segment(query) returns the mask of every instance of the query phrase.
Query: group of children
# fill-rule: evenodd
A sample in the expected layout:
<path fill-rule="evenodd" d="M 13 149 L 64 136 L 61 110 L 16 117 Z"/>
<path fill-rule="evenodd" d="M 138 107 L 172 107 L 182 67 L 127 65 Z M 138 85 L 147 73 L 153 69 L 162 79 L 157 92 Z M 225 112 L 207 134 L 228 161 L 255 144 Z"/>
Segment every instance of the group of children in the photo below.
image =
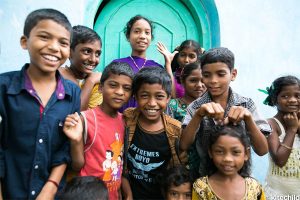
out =
<path fill-rule="evenodd" d="M 300 182 L 299 145 L 300 119 L 300 80 L 293 76 L 288 76 L 277 78 L 266 92 L 268 96 L 264 104 L 277 107 L 278 113 L 267 121 L 259 117 L 255 104 L 250 98 L 243 97 L 233 91 L 229 84 L 237 77 L 237 71 L 234 67 L 234 55 L 229 49 L 220 47 L 204 51 L 196 41 L 186 39 L 173 53 L 169 52 L 163 43 L 159 42 L 156 46 L 165 59 L 165 67 L 147 58 L 145 53 L 153 38 L 153 22 L 142 16 L 138 15 L 128 20 L 124 33 L 132 48 L 130 57 L 115 59 L 101 73 L 93 71 L 99 62 L 102 48 L 101 38 L 93 30 L 83 26 L 72 27 L 65 15 L 54 9 L 39 9 L 29 14 L 25 20 L 24 34 L 21 38 L 21 47 L 29 51 L 30 63 L 24 65 L 21 71 L 9 72 L 0 75 L 0 199 L 151 199 L 263 199 L 276 197 L 276 195 L 299 194 L 298 186 Z M 259 156 L 270 152 L 270 167 L 264 189 L 251 175 L 251 146 Z M 71 177 L 71 169 L 79 176 L 72 178 L 65 187 L 66 173 Z M 70 66 L 61 67 L 69 57 Z"/>

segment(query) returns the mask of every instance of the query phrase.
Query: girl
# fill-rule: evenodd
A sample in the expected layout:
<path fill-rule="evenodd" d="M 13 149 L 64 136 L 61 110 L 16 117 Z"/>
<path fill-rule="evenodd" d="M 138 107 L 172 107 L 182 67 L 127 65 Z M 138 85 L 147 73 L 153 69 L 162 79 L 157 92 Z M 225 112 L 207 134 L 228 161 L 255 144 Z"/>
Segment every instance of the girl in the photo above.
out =
<path fill-rule="evenodd" d="M 185 200 L 191 200 L 192 196 L 192 179 L 189 172 L 186 168 L 185 166 L 180 165 L 169 169 L 161 178 L 161 187 L 163 195 L 166 200 L 180 200 L 178 199 Z"/>
<path fill-rule="evenodd" d="M 300 144 L 299 131 L 300 121 L 299 117 L 300 99 L 300 80 L 293 76 L 285 76 L 278 78 L 272 83 L 271 87 L 267 89 L 268 95 L 264 103 L 270 106 L 277 106 L 277 114 L 272 118 L 268 120 L 273 130 L 272 134 L 268 138 L 270 156 L 270 161 L 268 173 L 266 180 L 266 184 L 265 189 L 267 198 L 274 199 L 279 196 L 290 195 L 299 195 L 300 175 L 300 164 L 299 160 L 300 156 Z"/>
<path fill-rule="evenodd" d="M 73 34 L 71 43 L 70 60 L 70 66 L 62 67 L 59 70 L 63 77 L 70 80 L 76 84 L 81 88 L 81 110 L 86 110 L 89 108 L 93 108 L 102 103 L 102 95 L 99 91 L 98 88 L 101 76 L 101 73 L 93 71 L 99 63 L 101 51 L 102 42 L 100 36 L 93 30 L 89 28 L 84 26 L 79 25 L 73 27 Z"/>
<path fill-rule="evenodd" d="M 136 15 L 128 21 L 124 30 L 125 35 L 127 39 L 130 43 L 132 50 L 131 55 L 128 57 L 116 59 L 112 62 L 125 62 L 129 64 L 134 72 L 135 74 L 141 69 L 145 67 L 152 67 L 156 66 L 163 67 L 153 60 L 147 59 L 146 55 L 146 51 L 150 45 L 150 44 L 154 37 L 153 34 L 153 26 L 152 22 L 148 19 L 140 15 Z M 136 101 L 132 97 L 128 103 L 123 106 L 120 110 L 122 112 L 129 107 L 136 107 L 137 105 Z"/>
<path fill-rule="evenodd" d="M 186 41 L 182 42 L 180 46 L 176 48 L 172 54 L 167 50 L 163 43 L 159 42 L 157 45 L 158 47 L 158 51 L 159 51 L 164 55 L 166 62 L 166 68 L 169 74 L 173 77 L 172 71 L 173 72 L 175 73 L 174 81 L 173 96 L 171 97 L 177 98 L 175 97 L 180 98 L 184 96 L 184 88 L 180 80 L 182 71 L 187 64 L 192 63 L 198 61 L 203 52 L 199 43 L 193 40 L 184 40 Z M 168 59 L 170 62 L 171 70 L 168 70 L 168 63 Z"/>
<path fill-rule="evenodd" d="M 261 185 L 254 179 L 249 176 L 250 172 L 250 141 L 247 136 L 244 124 L 240 124 L 235 126 L 231 125 L 221 126 L 216 126 L 210 135 L 209 146 L 209 151 L 210 161 L 207 170 L 209 170 L 209 176 L 202 177 L 196 180 L 196 181 L 193 185 L 193 199 L 227 200 L 238 199 L 243 199 L 241 200 L 250 199 L 252 200 L 257 199 L 265 199 Z"/>

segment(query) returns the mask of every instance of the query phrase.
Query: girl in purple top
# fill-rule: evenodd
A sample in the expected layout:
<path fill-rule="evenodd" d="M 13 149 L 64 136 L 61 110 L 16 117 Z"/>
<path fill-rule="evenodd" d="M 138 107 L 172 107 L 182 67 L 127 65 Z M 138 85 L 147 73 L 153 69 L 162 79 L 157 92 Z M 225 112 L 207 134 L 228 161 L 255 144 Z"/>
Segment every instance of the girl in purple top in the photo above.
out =
<path fill-rule="evenodd" d="M 163 66 L 153 60 L 146 59 L 146 51 L 150 44 L 153 39 L 153 26 L 152 22 L 148 19 L 140 15 L 136 15 L 129 20 L 126 25 L 124 32 L 127 39 L 130 43 L 132 49 L 131 56 L 123 58 L 113 60 L 113 62 L 125 62 L 129 64 L 133 70 L 135 74 L 141 69 L 145 67 L 151 67 L 158 66 L 162 67 Z M 136 101 L 132 97 L 125 106 L 120 109 L 120 112 L 123 112 L 126 108 L 131 107 L 136 107 L 137 105 Z"/>

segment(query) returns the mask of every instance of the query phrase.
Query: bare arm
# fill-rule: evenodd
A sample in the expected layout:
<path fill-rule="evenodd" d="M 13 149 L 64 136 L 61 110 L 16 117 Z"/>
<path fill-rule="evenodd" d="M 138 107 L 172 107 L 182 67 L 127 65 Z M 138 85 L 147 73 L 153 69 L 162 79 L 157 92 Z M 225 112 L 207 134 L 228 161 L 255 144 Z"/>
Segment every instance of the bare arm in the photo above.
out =
<path fill-rule="evenodd" d="M 58 189 L 56 185 L 52 182 L 47 181 L 43 187 L 40 193 L 37 197 L 37 200 L 50 200 L 54 199 L 56 193 Z M 48 179 L 49 180 L 53 181 L 58 184 L 59 184 L 64 173 L 66 169 L 67 165 L 68 164 L 62 164 L 52 168 L 50 175 Z"/>
<path fill-rule="evenodd" d="M 127 200 L 131 200 L 133 199 L 131 187 L 127 178 L 123 176 L 122 175 L 121 187 L 123 195 L 123 199 Z"/>
<path fill-rule="evenodd" d="M 84 155 L 83 131 L 83 118 L 81 115 L 80 117 L 78 113 L 76 113 L 67 116 L 63 129 L 64 132 L 66 136 L 70 139 L 71 145 L 72 167 L 75 171 L 79 171 L 83 166 L 85 162 Z"/>
<path fill-rule="evenodd" d="M 295 118 L 293 120 L 289 120 L 289 122 L 286 122 L 287 129 L 286 130 L 286 134 L 282 142 L 282 144 L 279 140 L 279 135 L 281 134 L 280 130 L 274 120 L 270 119 L 268 121 L 272 127 L 273 131 L 271 135 L 268 137 L 268 141 L 270 154 L 275 164 L 279 166 L 279 167 L 283 167 L 286 163 L 290 155 L 291 151 L 292 150 L 286 147 L 292 147 L 296 134 L 297 130 L 297 126 Z M 296 115 L 292 116 L 295 117 L 295 116 Z"/>

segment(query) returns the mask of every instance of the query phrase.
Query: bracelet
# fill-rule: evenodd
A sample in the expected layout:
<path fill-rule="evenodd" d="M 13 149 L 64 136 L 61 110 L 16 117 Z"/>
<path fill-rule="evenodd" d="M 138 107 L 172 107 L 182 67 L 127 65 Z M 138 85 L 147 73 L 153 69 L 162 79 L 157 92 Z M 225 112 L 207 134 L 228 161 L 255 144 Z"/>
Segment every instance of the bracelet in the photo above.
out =
<path fill-rule="evenodd" d="M 47 182 L 50 182 L 53 183 L 58 189 L 59 185 L 56 181 L 49 179 L 48 178 Z"/>
<path fill-rule="evenodd" d="M 289 150 L 292 150 L 292 147 L 290 147 L 283 143 L 279 144 Z"/>

